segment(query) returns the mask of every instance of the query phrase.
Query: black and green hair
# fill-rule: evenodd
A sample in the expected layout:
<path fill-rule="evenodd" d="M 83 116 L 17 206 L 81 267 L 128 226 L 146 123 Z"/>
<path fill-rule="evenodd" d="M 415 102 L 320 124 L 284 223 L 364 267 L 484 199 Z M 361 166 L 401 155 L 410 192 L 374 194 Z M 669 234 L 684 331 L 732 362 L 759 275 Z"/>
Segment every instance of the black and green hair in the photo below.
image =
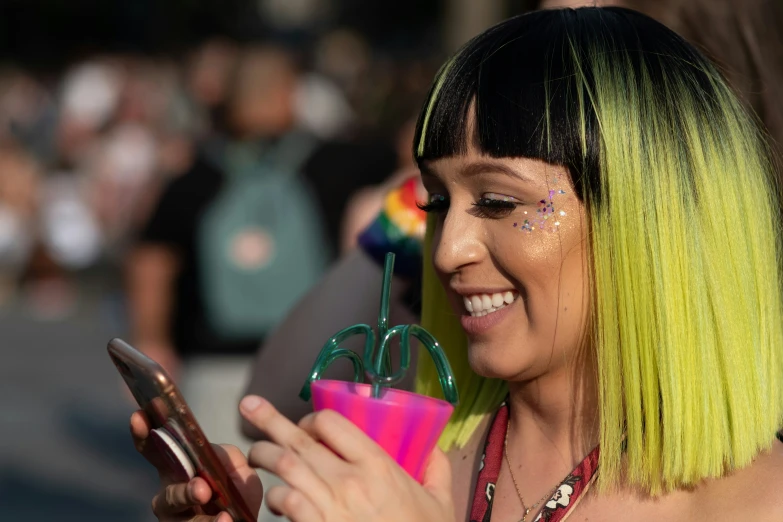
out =
<path fill-rule="evenodd" d="M 507 20 L 471 40 L 446 63 L 437 76 L 418 122 L 413 152 L 420 163 L 465 153 L 470 142 L 488 157 L 529 157 L 568 167 L 576 193 L 586 207 L 589 251 L 590 321 L 584 337 L 598 368 L 601 485 L 609 488 L 622 480 L 652 494 L 690 485 L 746 465 L 771 445 L 783 421 L 783 309 L 781 305 L 779 200 L 768 145 L 755 120 L 749 116 L 713 65 L 677 34 L 642 14 L 621 8 L 584 8 L 535 12 Z M 466 341 L 431 267 L 432 226 L 426 243 L 422 322 L 443 344 L 454 367 L 462 401 L 440 443 L 443 447 L 466 444 L 482 417 L 496 408 L 507 392 L 505 383 L 480 377 L 468 365 Z M 437 394 L 440 386 L 430 362 L 421 360 L 417 386 L 421 393 Z M 468 130 L 469 115 L 476 121 Z"/>

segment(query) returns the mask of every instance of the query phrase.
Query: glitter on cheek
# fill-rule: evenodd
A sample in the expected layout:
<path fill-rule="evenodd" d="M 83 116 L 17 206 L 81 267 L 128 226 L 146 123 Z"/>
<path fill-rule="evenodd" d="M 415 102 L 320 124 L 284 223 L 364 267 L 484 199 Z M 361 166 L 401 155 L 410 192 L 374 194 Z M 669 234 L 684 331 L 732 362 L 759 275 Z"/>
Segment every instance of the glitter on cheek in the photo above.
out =
<path fill-rule="evenodd" d="M 565 195 L 566 191 L 562 189 L 549 189 L 547 199 L 540 199 L 532 222 L 526 218 L 523 224 L 513 223 L 514 228 L 518 228 L 518 230 L 530 233 L 537 227 L 542 230 L 553 232 L 562 224 L 558 219 L 548 220 L 557 213 L 561 217 L 567 216 L 565 210 L 556 210 L 554 204 L 554 198 L 558 195 Z M 552 185 L 557 185 L 560 180 L 560 176 L 556 175 L 552 181 Z M 527 216 L 529 211 L 524 211 L 523 214 Z M 550 222 L 552 226 L 546 227 Z"/>

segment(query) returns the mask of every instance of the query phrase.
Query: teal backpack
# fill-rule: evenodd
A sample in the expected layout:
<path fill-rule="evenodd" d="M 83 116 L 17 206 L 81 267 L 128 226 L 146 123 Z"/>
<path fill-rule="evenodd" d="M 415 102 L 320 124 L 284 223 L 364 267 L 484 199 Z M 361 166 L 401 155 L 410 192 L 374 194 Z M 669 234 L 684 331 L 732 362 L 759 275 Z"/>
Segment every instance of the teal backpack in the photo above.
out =
<path fill-rule="evenodd" d="M 263 150 L 257 145 L 228 145 L 212 155 L 226 175 L 224 186 L 202 217 L 199 233 L 199 254 L 201 261 L 202 286 L 207 317 L 215 331 L 227 339 L 262 338 L 284 317 L 291 308 L 322 275 L 330 258 L 330 254 L 320 220 L 318 203 L 300 173 L 302 166 L 315 148 L 315 139 L 299 133 L 292 133 L 280 139 L 278 143 Z"/>

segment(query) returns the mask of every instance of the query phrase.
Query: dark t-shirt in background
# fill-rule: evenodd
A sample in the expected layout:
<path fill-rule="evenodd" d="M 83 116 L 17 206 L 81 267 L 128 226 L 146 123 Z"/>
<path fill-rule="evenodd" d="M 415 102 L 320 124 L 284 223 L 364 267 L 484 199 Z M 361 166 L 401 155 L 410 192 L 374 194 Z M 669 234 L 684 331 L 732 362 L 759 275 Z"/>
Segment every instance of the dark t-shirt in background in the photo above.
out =
<path fill-rule="evenodd" d="M 185 173 L 172 181 L 165 189 L 149 221 L 141 232 L 140 243 L 165 245 L 175 250 L 179 256 L 180 272 L 175 283 L 175 297 L 170 335 L 180 356 L 229 354 L 252 354 L 257 350 L 262 339 L 225 339 L 210 326 L 206 313 L 201 286 L 201 268 L 198 253 L 199 229 L 201 216 L 219 193 L 224 182 L 224 173 L 203 155 L 197 155 L 192 167 Z M 392 148 L 380 142 L 337 142 L 321 144 L 312 154 L 301 170 L 302 179 L 309 185 L 318 201 L 327 239 L 333 253 L 339 252 L 339 239 L 342 216 L 348 199 L 358 188 L 379 183 L 392 174 L 396 166 L 396 156 Z"/>

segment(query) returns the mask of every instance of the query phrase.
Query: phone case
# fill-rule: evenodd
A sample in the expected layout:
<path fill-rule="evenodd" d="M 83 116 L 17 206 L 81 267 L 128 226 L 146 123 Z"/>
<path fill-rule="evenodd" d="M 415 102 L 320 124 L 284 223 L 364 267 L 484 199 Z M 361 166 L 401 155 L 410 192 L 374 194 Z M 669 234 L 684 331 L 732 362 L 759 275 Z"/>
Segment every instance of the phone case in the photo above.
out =
<path fill-rule="evenodd" d="M 203 509 L 206 514 L 214 515 L 225 510 L 238 522 L 256 522 L 256 517 L 246 505 L 198 424 L 175 384 L 159 364 L 120 339 L 114 339 L 109 342 L 107 349 L 112 360 L 139 405 L 147 414 L 153 427 L 152 442 L 158 446 L 175 480 L 186 480 L 191 472 L 205 480 L 213 491 L 213 499 Z"/>

